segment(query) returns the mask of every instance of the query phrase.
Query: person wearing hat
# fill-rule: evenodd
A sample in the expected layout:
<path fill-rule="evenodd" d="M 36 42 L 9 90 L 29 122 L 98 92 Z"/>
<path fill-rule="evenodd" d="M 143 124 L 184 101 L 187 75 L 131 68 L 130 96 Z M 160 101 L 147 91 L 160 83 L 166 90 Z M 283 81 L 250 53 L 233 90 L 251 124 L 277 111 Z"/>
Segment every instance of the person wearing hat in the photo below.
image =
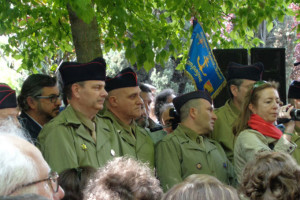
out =
<path fill-rule="evenodd" d="M 226 101 L 225 105 L 219 108 L 214 111 L 218 118 L 215 123 L 214 129 L 211 136 L 214 140 L 218 141 L 222 146 L 229 160 L 233 163 L 234 135 L 232 131 L 233 123 L 237 120 L 241 110 L 245 97 L 247 91 L 256 81 L 261 80 L 264 67 L 262 63 L 256 63 L 252 65 L 243 65 L 236 63 L 232 62 L 228 64 L 227 73 L 227 88 L 230 95 L 230 99 Z"/>
<path fill-rule="evenodd" d="M 295 109 L 300 109 L 300 82 L 295 80 L 294 80 L 289 87 L 288 93 L 288 97 L 289 103 L 294 106 Z M 300 121 L 295 121 L 294 133 L 293 131 L 292 136 L 292 137 L 291 141 L 297 144 L 297 146 L 292 155 L 292 158 L 293 156 L 299 165 L 300 163 Z"/>
<path fill-rule="evenodd" d="M 98 168 L 114 157 L 120 155 L 119 146 L 119 138 L 108 130 L 112 129 L 100 119 L 102 118 L 96 114 L 103 108 L 103 104 L 107 95 L 105 88 L 106 64 L 103 58 L 101 57 L 87 63 L 65 62 L 58 68 L 63 82 L 63 91 L 69 104 L 59 115 L 44 126 L 38 137 L 39 147 L 45 159 L 50 164 L 51 168 L 59 173 L 66 169 L 87 166 Z"/>
<path fill-rule="evenodd" d="M 16 96 L 15 89 L 14 91 L 11 87 L 4 83 L 0 83 L 0 119 L 1 121 L 6 119 L 10 117 L 16 122 L 18 121 L 17 119 L 18 113 Z"/>
<path fill-rule="evenodd" d="M 131 68 L 125 68 L 114 77 L 106 79 L 106 84 L 105 88 L 108 93 L 106 100 L 106 108 L 102 116 L 105 120 L 106 124 L 111 124 L 114 128 L 110 130 L 120 137 L 121 143 L 121 147 L 122 155 L 126 155 L 131 156 L 143 162 L 148 162 L 152 168 L 154 166 L 154 145 L 151 139 L 146 130 L 140 127 L 136 124 L 135 119 L 139 118 L 142 113 L 142 109 L 143 101 L 140 96 L 141 91 L 138 84 L 137 75 Z"/>
<path fill-rule="evenodd" d="M 18 117 L 19 121 L 22 126 L 28 133 L 31 137 L 36 144 L 38 135 L 44 125 L 48 122 L 53 118 L 59 114 L 59 109 L 61 105 L 61 99 L 56 77 L 52 77 L 44 74 L 32 74 L 25 80 L 22 86 L 20 94 L 17 99 L 21 112 L 20 116 Z"/>
<path fill-rule="evenodd" d="M 165 192 L 166 191 L 176 184 L 182 181 L 191 174 L 206 174 L 214 176 L 226 184 L 235 184 L 235 177 L 233 168 L 224 151 L 220 144 L 214 140 L 210 139 L 208 136 L 213 129 L 215 121 L 217 118 L 213 111 L 212 102 L 211 98 L 208 92 L 199 90 L 174 98 L 173 103 L 180 117 L 180 123 L 173 133 L 166 136 L 157 145 L 155 154 L 157 175 Z"/>

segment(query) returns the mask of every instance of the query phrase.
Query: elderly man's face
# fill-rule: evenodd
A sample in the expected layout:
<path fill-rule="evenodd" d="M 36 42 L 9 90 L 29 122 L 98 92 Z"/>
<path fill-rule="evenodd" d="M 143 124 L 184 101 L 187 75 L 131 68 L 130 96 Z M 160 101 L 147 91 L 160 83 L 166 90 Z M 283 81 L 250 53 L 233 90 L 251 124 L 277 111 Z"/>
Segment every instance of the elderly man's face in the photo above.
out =
<path fill-rule="evenodd" d="M 37 177 L 37 180 L 30 181 L 33 182 L 46 179 L 49 177 L 50 168 L 44 159 L 41 153 L 35 146 L 28 142 L 24 140 L 17 137 L 13 137 L 12 136 L 13 142 L 23 153 L 31 158 L 34 162 L 37 167 L 38 179 Z M 56 180 L 48 180 L 50 181 L 45 180 L 29 186 L 27 187 L 36 187 L 37 194 L 43 196 L 47 197 L 49 199 L 54 200 L 58 200 L 63 198 L 64 196 L 64 192 L 61 187 L 59 187 L 57 192 L 54 192 L 53 187 L 56 184 L 52 181 L 58 181 Z M 17 195 L 19 190 L 20 191 L 21 191 L 21 187 L 20 189 L 15 191 L 12 195 Z M 28 184 L 31 182 L 27 183 Z"/>

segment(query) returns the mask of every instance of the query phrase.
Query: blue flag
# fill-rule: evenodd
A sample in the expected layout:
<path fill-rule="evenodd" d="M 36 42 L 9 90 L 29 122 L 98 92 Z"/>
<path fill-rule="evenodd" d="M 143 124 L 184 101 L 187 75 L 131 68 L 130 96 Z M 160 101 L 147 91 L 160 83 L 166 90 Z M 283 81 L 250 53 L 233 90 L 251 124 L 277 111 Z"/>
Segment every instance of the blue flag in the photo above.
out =
<path fill-rule="evenodd" d="M 189 52 L 189 58 L 185 68 L 186 70 L 186 74 L 193 80 L 195 87 L 199 90 L 207 90 L 210 94 L 212 98 L 216 97 L 226 84 L 226 80 L 218 66 L 218 65 L 212 52 L 207 41 L 205 34 L 201 26 L 198 22 L 193 22 L 197 24 L 194 27 L 192 37 L 193 41 Z"/>

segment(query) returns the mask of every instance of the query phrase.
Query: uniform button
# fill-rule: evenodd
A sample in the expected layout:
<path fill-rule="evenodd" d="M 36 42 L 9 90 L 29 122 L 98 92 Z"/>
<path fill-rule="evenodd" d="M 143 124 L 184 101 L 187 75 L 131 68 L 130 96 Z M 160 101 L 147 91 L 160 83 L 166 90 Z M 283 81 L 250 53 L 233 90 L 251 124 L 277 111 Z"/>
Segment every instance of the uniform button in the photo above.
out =
<path fill-rule="evenodd" d="M 202 167 L 201 163 L 197 163 L 199 164 L 196 164 L 196 168 L 199 169 L 203 168 Z"/>

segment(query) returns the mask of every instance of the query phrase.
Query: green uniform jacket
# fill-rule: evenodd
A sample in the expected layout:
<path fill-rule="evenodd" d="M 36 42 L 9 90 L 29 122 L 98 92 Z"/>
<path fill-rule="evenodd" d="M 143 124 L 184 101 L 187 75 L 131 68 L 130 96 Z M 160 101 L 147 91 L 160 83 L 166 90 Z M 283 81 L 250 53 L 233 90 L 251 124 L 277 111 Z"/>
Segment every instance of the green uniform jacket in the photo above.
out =
<path fill-rule="evenodd" d="M 152 132 L 147 128 L 145 128 L 148 133 L 148 134 L 151 138 L 154 144 L 156 144 L 163 138 L 167 135 L 167 132 L 163 130 L 160 130 Z"/>
<path fill-rule="evenodd" d="M 40 145 L 39 147 L 45 159 L 53 170 L 57 171 L 59 173 L 68 168 L 76 168 L 82 166 L 91 166 L 97 168 L 103 166 L 109 160 L 116 156 L 120 156 L 119 138 L 114 134 L 110 132 L 112 127 L 104 123 L 98 115 L 95 118 L 97 143 L 94 141 L 89 132 L 79 120 L 76 115 L 72 107 L 69 105 L 66 109 L 44 126 L 39 135 L 38 138 Z"/>
<path fill-rule="evenodd" d="M 233 157 L 234 141 L 235 137 L 232 131 L 233 123 L 238 119 L 239 111 L 230 99 L 225 103 L 225 105 L 219 108 L 214 111 L 217 116 L 217 120 L 216 120 L 214 125 L 214 129 L 211 136 L 212 138 L 213 139 L 219 142 L 223 148 L 229 160 L 233 163 Z"/>
<path fill-rule="evenodd" d="M 157 145 L 156 150 L 156 168 L 158 177 L 165 192 L 166 191 L 176 184 L 184 180 L 188 176 L 192 174 L 206 174 L 214 176 L 224 183 L 229 184 L 235 182 L 235 177 L 232 165 L 226 156 L 224 151 L 218 142 L 202 136 L 198 135 L 193 131 L 181 125 L 179 125 L 172 134 L 169 134 L 162 139 Z M 194 139 L 190 138 L 194 136 Z"/>
<path fill-rule="evenodd" d="M 133 123 L 131 127 L 134 132 L 135 136 L 135 139 L 126 127 L 125 129 L 119 122 L 119 121 L 114 114 L 107 109 L 103 113 L 102 117 L 105 119 L 105 123 L 111 125 L 109 126 L 113 127 L 110 131 L 117 133 L 117 134 L 120 138 L 120 142 L 121 154 L 124 155 L 128 155 L 133 157 L 143 162 L 148 162 L 153 169 L 154 166 L 154 145 L 151 139 L 146 130 L 140 127 L 133 121 Z"/>
<path fill-rule="evenodd" d="M 239 134 L 236 140 L 234 150 L 234 162 L 235 170 L 237 177 L 239 183 L 240 183 L 242 174 L 243 171 L 247 162 L 254 159 L 257 152 L 266 150 L 271 151 L 270 144 L 274 146 L 273 151 L 282 152 L 291 154 L 294 150 L 296 146 L 294 143 L 290 142 L 283 137 L 282 136 L 279 140 L 269 137 L 265 136 L 259 132 L 255 130 L 251 129 L 246 129 Z"/>
<path fill-rule="evenodd" d="M 292 157 L 295 158 L 296 162 L 297 160 L 298 165 L 300 165 L 300 127 L 296 127 L 295 125 L 294 135 L 293 133 L 292 139 L 292 143 L 293 141 L 296 145 L 297 143 L 297 146 L 293 153 L 292 152 Z"/>

